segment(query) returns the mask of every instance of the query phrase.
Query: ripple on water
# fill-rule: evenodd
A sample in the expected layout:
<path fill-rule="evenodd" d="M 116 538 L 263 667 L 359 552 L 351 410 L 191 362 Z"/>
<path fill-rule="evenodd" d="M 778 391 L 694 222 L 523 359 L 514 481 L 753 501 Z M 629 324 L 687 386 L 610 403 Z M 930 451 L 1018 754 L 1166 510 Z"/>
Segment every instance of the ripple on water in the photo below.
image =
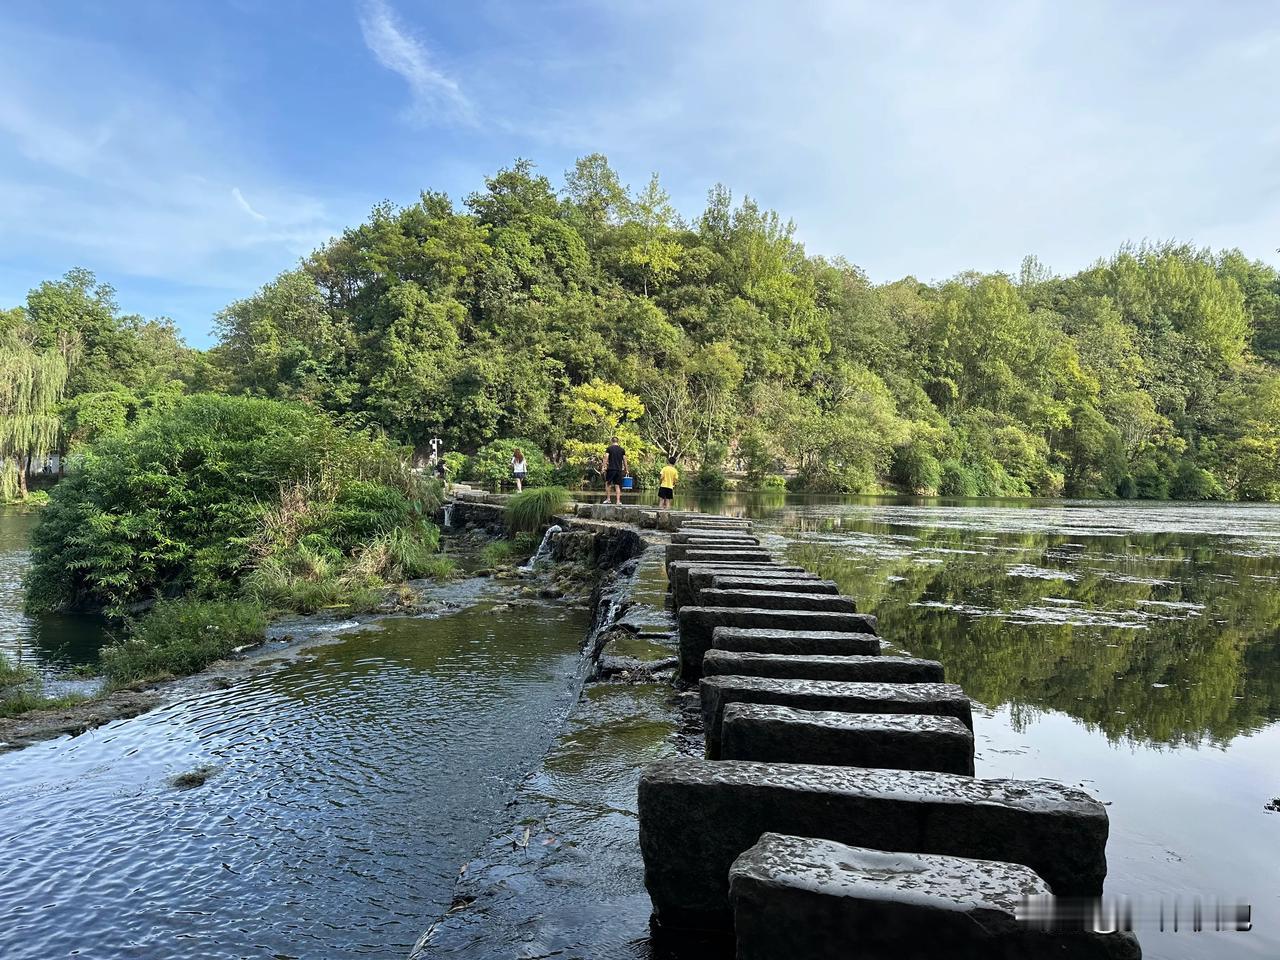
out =
<path fill-rule="evenodd" d="M 403 955 L 449 898 L 458 867 L 484 838 L 509 793 L 538 756 L 577 689 L 578 644 L 588 624 L 580 615 L 527 607 L 507 615 L 480 607 L 435 620 L 388 620 L 377 634 L 356 633 L 304 663 L 292 664 L 76 738 L 43 744 L 0 758 L 0 842 L 8 858 L 0 878 L 6 921 L 0 928 L 0 956 L 44 958 L 86 949 L 94 958 L 289 956 L 345 957 Z M 169 786 L 171 776 L 205 765 L 217 768 L 205 785 L 184 791 Z"/>

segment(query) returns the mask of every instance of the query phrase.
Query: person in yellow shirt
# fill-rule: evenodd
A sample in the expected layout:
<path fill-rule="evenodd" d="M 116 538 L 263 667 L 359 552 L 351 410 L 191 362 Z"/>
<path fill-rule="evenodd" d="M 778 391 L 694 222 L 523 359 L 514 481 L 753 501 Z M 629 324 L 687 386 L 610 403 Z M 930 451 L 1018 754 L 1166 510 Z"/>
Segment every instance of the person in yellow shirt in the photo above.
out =
<path fill-rule="evenodd" d="M 659 489 L 658 493 L 660 509 L 667 509 L 671 508 L 674 496 L 674 487 L 678 479 L 679 474 L 675 466 L 675 457 L 670 457 L 661 472 Z"/>

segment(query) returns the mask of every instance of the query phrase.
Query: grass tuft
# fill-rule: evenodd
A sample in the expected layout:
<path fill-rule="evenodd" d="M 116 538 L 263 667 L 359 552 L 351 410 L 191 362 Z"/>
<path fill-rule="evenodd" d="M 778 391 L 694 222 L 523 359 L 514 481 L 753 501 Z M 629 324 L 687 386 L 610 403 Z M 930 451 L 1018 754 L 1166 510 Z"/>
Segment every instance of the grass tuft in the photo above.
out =
<path fill-rule="evenodd" d="M 570 491 L 563 487 L 550 486 L 529 489 L 511 497 L 507 503 L 506 518 L 508 528 L 514 533 L 536 533 L 548 525 L 553 518 L 564 511 L 571 498 Z"/>

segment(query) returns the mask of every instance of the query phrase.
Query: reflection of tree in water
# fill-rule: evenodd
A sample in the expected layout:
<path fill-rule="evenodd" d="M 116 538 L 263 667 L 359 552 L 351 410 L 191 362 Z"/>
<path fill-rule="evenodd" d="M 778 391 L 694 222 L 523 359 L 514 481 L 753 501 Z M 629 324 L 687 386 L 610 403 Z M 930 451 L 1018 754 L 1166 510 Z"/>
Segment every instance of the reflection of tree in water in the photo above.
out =
<path fill-rule="evenodd" d="M 1019 729 L 1043 711 L 1061 711 L 1116 740 L 1125 739 L 1161 744 L 1222 743 L 1280 717 L 1280 593 L 1270 587 L 1280 568 L 1280 557 L 1234 553 L 1235 545 L 1185 534 L 1085 538 L 899 527 L 851 519 L 827 519 L 807 526 L 819 539 L 796 542 L 789 550 L 790 559 L 837 581 L 864 609 L 880 616 L 882 634 L 917 655 L 941 659 L 951 680 L 988 707 L 1007 705 Z"/>

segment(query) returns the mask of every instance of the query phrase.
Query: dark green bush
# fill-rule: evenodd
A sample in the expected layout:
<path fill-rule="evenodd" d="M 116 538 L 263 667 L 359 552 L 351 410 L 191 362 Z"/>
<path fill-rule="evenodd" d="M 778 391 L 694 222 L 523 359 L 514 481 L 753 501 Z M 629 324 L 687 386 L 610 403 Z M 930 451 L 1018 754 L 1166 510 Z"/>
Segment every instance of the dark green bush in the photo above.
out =
<path fill-rule="evenodd" d="M 92 442 L 54 492 L 32 536 L 33 564 L 28 579 L 27 607 L 33 611 L 103 608 L 117 616 L 137 602 L 192 593 L 212 597 L 234 595 L 244 575 L 264 559 L 303 542 L 314 552 L 336 558 L 361 543 L 436 508 L 436 485 L 407 472 L 396 450 L 386 442 L 340 429 L 319 413 L 304 407 L 256 398 L 197 395 L 143 416 L 126 430 Z"/>
<path fill-rule="evenodd" d="M 948 459 L 941 463 L 941 477 L 938 487 L 939 495 L 947 497 L 975 497 L 978 493 L 978 483 L 972 472 L 965 465 L 954 459 Z"/>
<path fill-rule="evenodd" d="M 263 640 L 266 621 L 261 605 L 247 600 L 160 600 L 143 618 L 132 624 L 128 636 L 123 640 L 103 648 L 100 654 L 102 672 L 112 686 L 163 676 L 183 676 L 197 672 L 216 660 L 226 657 L 240 647 L 258 644 Z"/>
<path fill-rule="evenodd" d="M 513 484 L 511 465 L 514 450 L 520 447 L 528 465 L 528 473 L 524 485 L 531 487 L 545 486 L 551 482 L 553 470 L 552 465 L 533 441 L 521 438 L 496 440 L 482 447 L 469 461 L 467 467 L 467 478 L 494 490 Z"/>

